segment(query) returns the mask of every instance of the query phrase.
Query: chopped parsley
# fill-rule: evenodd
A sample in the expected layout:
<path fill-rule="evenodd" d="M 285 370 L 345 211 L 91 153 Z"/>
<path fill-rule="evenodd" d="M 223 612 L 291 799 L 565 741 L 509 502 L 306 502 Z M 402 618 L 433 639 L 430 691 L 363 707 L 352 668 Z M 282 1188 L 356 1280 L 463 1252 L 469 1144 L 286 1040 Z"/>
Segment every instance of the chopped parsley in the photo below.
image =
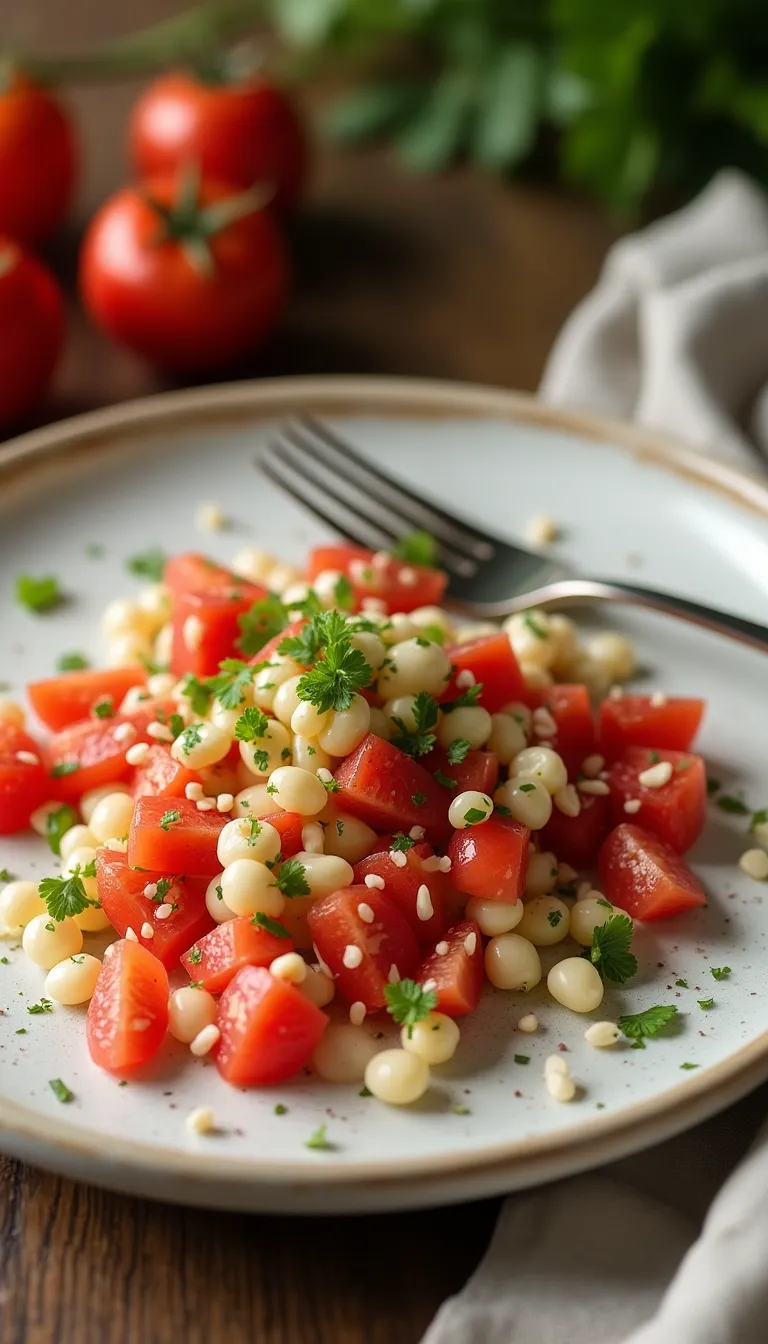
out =
<path fill-rule="evenodd" d="M 53 855 L 60 856 L 60 846 L 63 835 L 72 827 L 78 823 L 78 815 L 74 809 L 68 805 L 64 804 L 46 814 L 46 838 Z"/>
<path fill-rule="evenodd" d="M 676 1017 L 678 1010 L 675 1005 L 657 1005 L 636 1014 L 619 1016 L 618 1027 L 624 1035 L 634 1041 L 639 1041 L 643 1038 L 656 1036 L 666 1025 Z"/>
<path fill-rule="evenodd" d="M 259 911 L 253 916 L 251 921 L 254 926 L 263 930 L 280 939 L 286 939 L 290 937 L 288 930 L 281 922 L 274 919 Z"/>
<path fill-rule="evenodd" d="M 301 677 L 296 688 L 298 697 L 313 704 L 321 713 L 330 709 L 340 712 L 350 707 L 354 695 L 370 683 L 373 671 L 360 650 L 352 646 L 350 630 L 344 618 L 339 612 L 332 610 L 314 615 L 306 628 L 313 628 L 320 642 L 322 655 L 310 670 Z"/>
<path fill-rule="evenodd" d="M 464 815 L 465 828 L 482 822 L 487 819 L 489 813 L 483 809 L 475 808 L 470 808 Z"/>
<path fill-rule="evenodd" d="M 538 623 L 535 612 L 529 608 L 522 613 L 522 622 L 525 628 L 538 639 L 543 640 L 547 638 L 547 631 Z"/>
<path fill-rule="evenodd" d="M 269 724 L 269 719 L 261 710 L 254 706 L 249 706 L 242 713 L 236 721 L 234 732 L 235 738 L 240 741 L 251 742 L 266 735 Z"/>
<path fill-rule="evenodd" d="M 551 927 L 556 928 L 562 920 L 562 911 L 555 909 L 551 909 L 547 915 L 547 919 Z"/>
<path fill-rule="evenodd" d="M 64 596 L 58 580 L 55 576 L 45 576 L 38 578 L 25 574 L 17 575 L 15 586 L 15 594 L 17 602 L 35 614 L 44 614 L 58 608 L 64 601 Z"/>
<path fill-rule="evenodd" d="M 306 870 L 303 864 L 295 858 L 286 860 L 281 866 L 280 870 L 276 877 L 276 884 L 284 896 L 288 899 L 311 894 L 311 890 L 306 878 Z"/>
<path fill-rule="evenodd" d="M 177 809 L 172 809 L 165 812 L 161 818 L 159 824 L 161 829 L 168 833 L 171 826 L 181 821 L 181 812 Z"/>
<path fill-rule="evenodd" d="M 450 742 L 447 749 L 447 758 L 449 763 L 453 765 L 461 763 L 464 761 L 470 748 L 470 743 L 467 739 L 457 738 Z"/>
<path fill-rule="evenodd" d="M 264 645 L 277 636 L 289 622 L 289 613 L 277 593 L 270 592 L 264 597 L 254 602 L 248 611 L 238 616 L 238 623 L 241 633 L 235 644 L 245 655 L 253 655 L 261 651 Z"/>
<path fill-rule="evenodd" d="M 468 1115 L 471 1113 L 469 1108 L 465 1105 L 461 1103 L 456 1103 L 451 1106 L 451 1113 L 458 1115 Z"/>
<path fill-rule="evenodd" d="M 655 750 L 650 750 L 648 759 L 651 764 L 656 764 L 660 762 L 660 757 L 659 753 Z"/>
<path fill-rule="evenodd" d="M 74 1098 L 74 1094 L 62 1080 L 57 1078 L 49 1081 L 49 1086 L 53 1092 L 58 1101 L 62 1103 L 70 1103 Z"/>
<path fill-rule="evenodd" d="M 56 665 L 56 670 L 60 672 L 66 672 L 86 669 L 90 666 L 89 659 L 83 654 L 76 652 L 62 654 L 58 659 Z"/>
<path fill-rule="evenodd" d="M 155 903 L 163 903 L 166 896 L 174 884 L 172 878 L 164 877 L 159 880 L 156 884 L 156 891 L 153 899 Z"/>
<path fill-rule="evenodd" d="M 438 543 L 432 534 L 423 530 L 417 530 L 403 536 L 392 549 L 393 558 L 415 565 L 436 569 L 439 565 L 439 552 Z"/>
<path fill-rule="evenodd" d="M 758 826 L 762 826 L 768 823 L 768 808 L 763 808 L 753 813 L 750 823 L 750 830 L 754 831 Z"/>
<path fill-rule="evenodd" d="M 714 998 L 710 997 L 712 998 L 697 1001 L 699 1006 L 702 1010 L 707 1011 L 711 1009 L 714 1005 Z"/>
<path fill-rule="evenodd" d="M 277 1103 L 273 1109 L 273 1113 L 277 1116 L 282 1116 L 288 1112 L 288 1108 L 282 1103 Z"/>
<path fill-rule="evenodd" d="M 49 998 L 42 997 L 39 1003 L 27 1006 L 27 1011 L 29 1015 L 40 1015 L 52 1013 L 54 1011 L 52 1002 Z"/>
<path fill-rule="evenodd" d="M 46 905 L 49 914 L 54 921 L 60 922 L 67 918 L 80 914 L 94 904 L 86 895 L 80 870 L 66 877 L 49 877 L 42 879 L 39 885 L 39 893 Z"/>
<path fill-rule="evenodd" d="M 305 1142 L 304 1146 L 310 1149 L 321 1150 L 327 1150 L 332 1148 L 332 1145 L 327 1138 L 327 1123 L 323 1123 L 315 1130 Z"/>
<path fill-rule="evenodd" d="M 195 746 L 200 744 L 203 738 L 203 724 L 191 724 L 178 733 L 174 735 L 178 740 L 183 755 L 188 756 Z M 170 730 L 173 732 L 173 725 Z"/>
<path fill-rule="evenodd" d="M 687 980 L 683 979 L 677 979 L 675 982 L 676 987 L 684 989 L 688 989 L 689 987 Z"/>
<path fill-rule="evenodd" d="M 371 1097 L 373 1094 L 367 1086 L 368 1085 L 363 1085 L 358 1094 L 361 1097 Z"/>
<path fill-rule="evenodd" d="M 457 708 L 464 707 L 475 707 L 483 690 L 483 683 L 477 683 L 465 690 L 462 695 L 449 702 L 443 703 L 441 707 L 444 711 L 449 712 Z"/>
<path fill-rule="evenodd" d="M 208 712 L 213 692 L 207 683 L 201 681 L 189 672 L 184 678 L 182 684 L 182 693 L 189 701 L 193 713 L 202 717 Z"/>
<path fill-rule="evenodd" d="M 336 820 L 335 827 L 337 836 L 340 838 L 344 832 L 344 822 L 340 820 Z"/>
<path fill-rule="evenodd" d="M 222 661 L 219 665 L 219 674 L 207 680 L 206 684 L 213 696 L 223 708 L 236 709 L 245 701 L 247 692 L 252 682 L 255 668 L 252 664 L 231 658 Z"/>
<path fill-rule="evenodd" d="M 438 784 L 450 790 L 457 788 L 457 780 L 447 776 L 438 768 L 434 773 L 433 777 Z"/>
<path fill-rule="evenodd" d="M 585 949 L 582 955 L 591 961 L 603 979 L 622 984 L 637 972 L 637 959 L 630 950 L 634 929 L 633 921 L 623 914 L 613 916 L 593 930 L 593 940 L 591 948 Z"/>
<path fill-rule="evenodd" d="M 712 796 L 719 791 L 722 786 L 720 780 L 712 776 L 707 775 L 706 784 L 708 795 Z"/>
<path fill-rule="evenodd" d="M 56 764 L 52 767 L 51 776 L 55 778 L 68 776 L 78 771 L 80 764 L 76 761 L 64 761 Z"/>
<path fill-rule="evenodd" d="M 722 967 L 711 967 L 710 972 L 713 978 L 718 981 L 725 980 L 731 973 L 731 968 L 727 966 Z"/>
<path fill-rule="evenodd" d="M 495 812 L 502 816 L 508 817 L 511 816 L 511 810 L 506 804 L 496 803 L 494 808 Z"/>
<path fill-rule="evenodd" d="M 408 1038 L 412 1036 L 413 1025 L 422 1020 L 437 1007 L 437 996 L 434 990 L 425 990 L 413 980 L 407 978 L 395 983 L 386 985 L 384 991 L 387 1003 L 387 1010 L 397 1024 L 406 1026 L 408 1030 Z"/>
<path fill-rule="evenodd" d="M 735 796 L 726 794 L 719 796 L 716 800 L 716 804 L 719 809 L 728 814 L 744 816 L 749 815 L 750 810 L 743 800 Z"/>
<path fill-rule="evenodd" d="M 100 719 L 104 719 L 113 717 L 115 713 L 114 704 L 111 697 L 107 696 L 92 705 L 92 711 L 95 716 Z"/>
<path fill-rule="evenodd" d="M 409 728 L 401 717 L 393 716 L 392 720 L 398 730 L 391 740 L 394 745 L 414 759 L 431 752 L 436 742 L 435 728 L 438 720 L 438 704 L 428 692 L 420 691 L 414 698 L 411 712 L 414 720 L 414 729 Z"/>
<path fill-rule="evenodd" d="M 423 806 L 427 801 L 427 796 L 421 792 L 417 792 L 411 796 L 411 800 L 414 806 L 419 807 Z"/>
<path fill-rule="evenodd" d="M 446 633 L 443 627 L 437 624 L 429 624 L 424 626 L 422 630 L 423 635 L 428 642 L 437 644 L 443 646 L 445 642 Z"/>
<path fill-rule="evenodd" d="M 514 1062 L 519 1065 L 527 1065 L 530 1061 L 530 1057 L 526 1055 L 520 1054 L 514 1054 Z"/>
<path fill-rule="evenodd" d="M 128 571 L 137 577 L 146 578 L 158 583 L 162 580 L 167 557 L 164 551 L 158 547 L 154 547 L 127 559 L 126 564 Z"/>
<path fill-rule="evenodd" d="M 688 1062 L 684 1062 L 679 1066 L 683 1070 L 694 1070 L 701 1066 L 696 1063 Z"/>
<path fill-rule="evenodd" d="M 346 576 L 342 575 L 335 583 L 333 591 L 335 604 L 338 608 L 345 611 L 350 611 L 352 607 L 354 597 L 352 585 Z"/>
<path fill-rule="evenodd" d="M 401 832 L 398 832 L 393 835 L 392 841 L 389 848 L 391 852 L 406 852 L 412 848 L 416 843 L 414 838 Z"/>
<path fill-rule="evenodd" d="M 188 954 L 188 958 L 189 962 L 195 965 L 200 964 L 202 960 L 202 953 L 199 947 L 193 945 Z"/>
<path fill-rule="evenodd" d="M 531 782 L 529 783 L 523 783 L 519 785 L 520 791 L 525 792 L 535 791 L 535 784 Z"/>

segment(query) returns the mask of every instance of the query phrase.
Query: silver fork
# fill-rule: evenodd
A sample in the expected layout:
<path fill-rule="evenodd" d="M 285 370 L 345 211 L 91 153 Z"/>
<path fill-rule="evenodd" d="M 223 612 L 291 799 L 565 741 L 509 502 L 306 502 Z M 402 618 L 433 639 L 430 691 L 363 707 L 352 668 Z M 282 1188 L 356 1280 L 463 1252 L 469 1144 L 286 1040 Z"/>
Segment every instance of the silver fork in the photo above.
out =
<path fill-rule="evenodd" d="M 449 575 L 446 597 L 448 604 L 475 618 L 497 618 L 532 607 L 564 607 L 600 601 L 622 602 L 675 617 L 768 652 L 768 627 L 673 594 L 617 581 L 596 580 L 580 576 L 561 563 L 488 534 L 430 502 L 375 467 L 339 435 L 314 418 L 306 417 L 282 425 L 256 464 L 268 478 L 344 538 L 363 547 L 386 550 L 413 529 L 429 531 L 437 542 L 439 563 Z"/>

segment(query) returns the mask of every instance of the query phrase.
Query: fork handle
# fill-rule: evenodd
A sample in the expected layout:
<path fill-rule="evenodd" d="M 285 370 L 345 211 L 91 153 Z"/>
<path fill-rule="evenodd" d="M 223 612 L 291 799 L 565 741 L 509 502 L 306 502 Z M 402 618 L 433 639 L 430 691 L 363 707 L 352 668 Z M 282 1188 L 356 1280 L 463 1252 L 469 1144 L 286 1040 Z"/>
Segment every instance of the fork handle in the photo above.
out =
<path fill-rule="evenodd" d="M 611 582 L 579 578 L 559 581 L 527 594 L 522 598 L 506 605 L 506 611 L 519 610 L 532 606 L 565 606 L 597 601 L 619 602 L 656 611 L 688 622 L 768 653 L 768 627 L 733 614 L 709 607 L 677 595 L 622 582 Z"/>

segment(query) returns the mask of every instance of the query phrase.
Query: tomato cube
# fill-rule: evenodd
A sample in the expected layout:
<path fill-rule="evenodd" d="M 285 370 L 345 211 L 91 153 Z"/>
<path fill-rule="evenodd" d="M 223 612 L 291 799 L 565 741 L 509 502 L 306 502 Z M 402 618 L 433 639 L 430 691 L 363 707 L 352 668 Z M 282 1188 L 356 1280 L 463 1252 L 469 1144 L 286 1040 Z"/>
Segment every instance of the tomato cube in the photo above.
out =
<path fill-rule="evenodd" d="M 353 590 L 355 611 L 365 598 L 374 598 L 384 603 L 388 613 L 412 611 L 421 606 L 440 605 L 447 583 L 447 573 L 438 569 L 377 555 L 374 564 L 374 553 L 369 550 L 341 543 L 315 547 L 310 553 L 308 564 L 308 577 L 312 583 L 321 572 L 338 571 L 349 579 Z"/>
<path fill-rule="evenodd" d="M 476 790 L 492 796 L 498 782 L 499 768 L 498 758 L 494 752 L 470 749 L 462 761 L 453 765 L 449 762 L 447 753 L 443 748 L 435 747 L 432 752 L 421 758 L 421 763 L 433 776 L 438 770 L 444 779 L 453 781 L 451 788 L 447 790 L 449 800 L 458 793 L 468 790 Z"/>
<path fill-rule="evenodd" d="M 473 920 L 462 920 L 447 932 L 441 941 L 448 943 L 448 951 L 441 954 L 434 949 L 423 960 L 414 978 L 421 984 L 433 982 L 438 1001 L 437 1010 L 452 1017 L 465 1015 L 475 1011 L 481 998 L 484 976 L 483 945 L 478 925 Z"/>
<path fill-rule="evenodd" d="M 529 858 L 530 831 L 512 819 L 495 813 L 484 822 L 453 833 L 448 850 L 452 862 L 451 875 L 453 885 L 466 894 L 485 900 L 495 900 L 512 903 L 523 895 Z"/>
<path fill-rule="evenodd" d="M 386 1005 L 385 989 L 391 977 L 408 978 L 419 962 L 419 947 L 412 928 L 396 902 L 379 889 L 356 884 L 314 901 L 308 915 L 309 928 L 317 953 L 333 974 L 338 992 L 349 1003 L 362 1002 L 369 1013 Z M 361 958 L 358 964 L 347 965 L 350 947 L 358 948 Z M 361 904 L 373 912 L 373 920 L 364 919 L 359 912 Z"/>
<path fill-rule="evenodd" d="M 93 1061 L 100 1067 L 116 1075 L 132 1075 L 151 1060 L 159 1050 L 167 1031 L 169 987 L 168 976 L 161 962 L 139 943 L 123 940 L 110 945 L 105 951 L 102 968 L 88 1008 L 86 1023 L 87 1044 Z"/>
<path fill-rule="evenodd" d="M 610 799 L 607 795 L 592 795 L 579 793 L 581 807 L 579 814 L 574 817 L 568 816 L 555 806 L 549 822 L 539 833 L 542 850 L 552 851 L 559 861 L 567 863 L 578 870 L 594 866 L 599 849 L 613 823 Z"/>
<path fill-rule="evenodd" d="M 270 824 L 279 832 L 281 839 L 281 852 L 284 858 L 290 858 L 303 850 L 302 833 L 306 818 L 297 813 L 283 811 L 270 814 L 260 819 Z"/>
<path fill-rule="evenodd" d="M 570 778 L 575 778 L 581 768 L 584 759 L 596 751 L 596 733 L 594 717 L 587 687 L 580 684 L 559 684 L 549 688 L 538 696 L 540 706 L 547 709 L 556 724 L 556 733 L 552 739 L 547 738 L 547 745 L 551 745 L 565 761 Z"/>
<path fill-rule="evenodd" d="M 430 868 L 424 869 L 425 862 L 434 859 L 434 850 L 427 842 L 417 842 L 404 852 L 405 863 L 401 866 L 395 862 L 389 845 L 363 858 L 354 868 L 354 880 L 356 884 L 363 884 L 367 875 L 377 875 L 385 881 L 386 896 L 395 903 L 406 918 L 421 946 L 432 944 L 438 940 L 450 922 L 450 905 L 451 883 L 446 873 Z M 426 887 L 428 899 L 418 894 Z"/>
<path fill-rule="evenodd" d="M 74 671 L 28 684 L 27 693 L 37 717 L 53 731 L 58 731 L 87 717 L 95 704 L 108 701 L 117 713 L 128 690 L 137 685 L 145 685 L 147 678 L 146 668 L 139 666 Z"/>
<path fill-rule="evenodd" d="M 608 900 L 638 920 L 650 920 L 674 915 L 706 904 L 706 894 L 701 884 L 682 859 L 670 846 L 640 827 L 623 823 L 615 828 L 606 839 L 600 851 L 598 867 L 601 888 Z"/>
<path fill-rule="evenodd" d="M 187 799 L 146 795 L 137 799 L 129 834 L 128 861 L 132 867 L 158 872 L 212 877 L 221 869 L 217 854 L 218 837 L 228 818 L 214 811 L 199 811 L 195 803 Z"/>
<path fill-rule="evenodd" d="M 628 747 L 610 770 L 611 799 L 614 824 L 627 820 L 626 803 L 631 802 L 633 809 L 632 814 L 643 829 L 652 833 L 679 853 L 685 853 L 694 843 L 705 825 L 707 797 L 706 772 L 702 758 L 694 754 L 667 750 L 657 751 L 641 747 Z M 672 772 L 668 782 L 660 786 L 643 785 L 639 780 L 643 772 L 654 766 L 670 764 Z M 633 808 L 638 800 L 641 807 Z"/>
<path fill-rule="evenodd" d="M 308 1064 L 328 1023 L 328 1017 L 294 986 L 273 976 L 265 967 L 246 965 L 238 971 L 222 995 L 219 1006 L 218 1024 L 221 1034 L 216 1060 L 219 1071 L 225 1080 L 235 1086 L 254 1086 L 274 1084 L 292 1077 Z"/>
<path fill-rule="evenodd" d="M 471 672 L 476 683 L 482 683 L 482 691 L 477 702 L 491 713 L 495 713 L 511 702 L 530 702 L 530 694 L 507 635 L 501 631 L 499 634 L 484 636 L 459 646 L 448 647 L 447 652 L 453 667 L 452 677 L 440 700 L 450 701 L 465 693 L 466 688 L 460 686 L 457 679 L 461 672 Z"/>
<path fill-rule="evenodd" d="M 139 741 L 150 742 L 147 727 L 161 715 L 166 717 L 175 711 L 175 703 L 169 699 L 150 699 L 135 710 L 102 720 L 87 719 L 71 725 L 55 735 L 46 745 L 45 756 L 51 776 L 49 794 L 66 801 L 77 801 L 85 792 L 104 785 L 127 780 L 133 773 L 125 755 L 133 743 Z M 125 722 L 133 727 L 136 734 L 125 742 L 116 731 Z"/>
<path fill-rule="evenodd" d="M 12 834 L 25 829 L 29 824 L 31 813 L 50 796 L 50 789 L 40 747 L 28 734 L 7 720 L 0 720 L 0 835 Z"/>
<path fill-rule="evenodd" d="M 183 953 L 214 926 L 214 922 L 205 906 L 207 879 L 144 871 L 129 867 L 127 855 L 102 847 L 97 850 L 96 862 L 98 898 L 109 920 L 121 937 L 125 937 L 129 928 L 133 930 L 139 942 L 170 971 L 176 967 Z M 163 904 L 174 907 L 167 919 L 158 919 L 157 911 Z M 147 924 L 152 928 L 152 936 L 148 937 L 142 932 Z M 146 890 L 155 888 L 154 896 L 146 896 Z"/>
<path fill-rule="evenodd" d="M 149 795 L 177 797 L 184 797 L 187 784 L 201 782 L 201 776 L 175 760 L 167 746 L 158 743 L 150 747 L 148 753 L 134 772 L 131 787 L 134 798 Z"/>
<path fill-rule="evenodd" d="M 627 747 L 634 746 L 684 751 L 690 747 L 699 728 L 705 707 L 703 699 L 669 697 L 661 704 L 655 704 L 653 697 L 624 694 L 618 699 L 605 699 L 600 706 L 598 726 L 598 749 L 611 761 Z"/>
<path fill-rule="evenodd" d="M 213 994 L 221 994 L 241 967 L 247 965 L 267 967 L 280 955 L 293 950 L 293 943 L 290 938 L 279 937 L 261 928 L 249 917 L 237 917 L 217 926 L 196 941 L 182 956 L 181 961 L 193 982 L 200 983 L 204 989 Z"/>
<path fill-rule="evenodd" d="M 199 678 L 217 673 L 221 660 L 239 655 L 238 641 L 241 634 L 240 618 L 246 614 L 254 603 L 267 595 L 264 588 L 243 579 L 199 555 L 191 554 L 174 557 L 166 567 L 165 579 L 172 590 L 172 621 L 173 631 L 171 667 L 176 677 L 191 673 Z"/>
<path fill-rule="evenodd" d="M 447 815 L 450 795 L 438 785 L 425 768 L 392 744 L 369 733 L 355 751 L 343 761 L 334 774 L 340 789 L 334 800 L 341 809 L 348 811 L 379 831 L 409 831 L 415 824 L 424 827 L 426 838 L 434 844 L 446 839 L 450 831 Z"/>

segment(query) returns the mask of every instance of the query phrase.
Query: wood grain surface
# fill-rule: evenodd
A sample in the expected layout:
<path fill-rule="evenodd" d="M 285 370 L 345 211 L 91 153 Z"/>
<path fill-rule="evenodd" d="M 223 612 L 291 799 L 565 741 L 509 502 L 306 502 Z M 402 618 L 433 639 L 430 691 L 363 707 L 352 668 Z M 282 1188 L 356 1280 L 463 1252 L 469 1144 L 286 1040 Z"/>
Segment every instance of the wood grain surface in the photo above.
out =
<path fill-rule="evenodd" d="M 496 1201 L 432 1212 L 365 1218 L 307 1220 L 235 1216 L 173 1208 L 92 1190 L 0 1158 L 0 1344 L 340 1344 L 416 1344 L 441 1301 L 460 1288 L 485 1248 L 496 1214 Z M 527 389 L 535 388 L 550 344 L 568 311 L 593 283 L 613 229 L 598 209 L 534 183 L 503 184 L 460 167 L 435 180 L 407 176 L 380 150 L 331 153 L 318 145 L 309 198 L 291 230 L 296 269 L 293 299 L 280 329 L 260 357 L 232 376 L 318 372 L 377 372 L 465 379 Z M 108 346 L 89 326 L 73 299 L 79 229 L 75 226 L 49 253 L 70 294 L 70 338 L 55 387 L 35 423 L 152 392 L 167 384 L 141 362 Z M 0 25 L 48 52 L 71 49 L 181 8 L 164 0 L 101 0 L 41 0 L 24 6 L 0 0 Z M 86 167 L 76 214 L 81 222 L 121 179 L 124 120 L 137 86 L 74 91 L 71 101 L 82 129 Z"/>

